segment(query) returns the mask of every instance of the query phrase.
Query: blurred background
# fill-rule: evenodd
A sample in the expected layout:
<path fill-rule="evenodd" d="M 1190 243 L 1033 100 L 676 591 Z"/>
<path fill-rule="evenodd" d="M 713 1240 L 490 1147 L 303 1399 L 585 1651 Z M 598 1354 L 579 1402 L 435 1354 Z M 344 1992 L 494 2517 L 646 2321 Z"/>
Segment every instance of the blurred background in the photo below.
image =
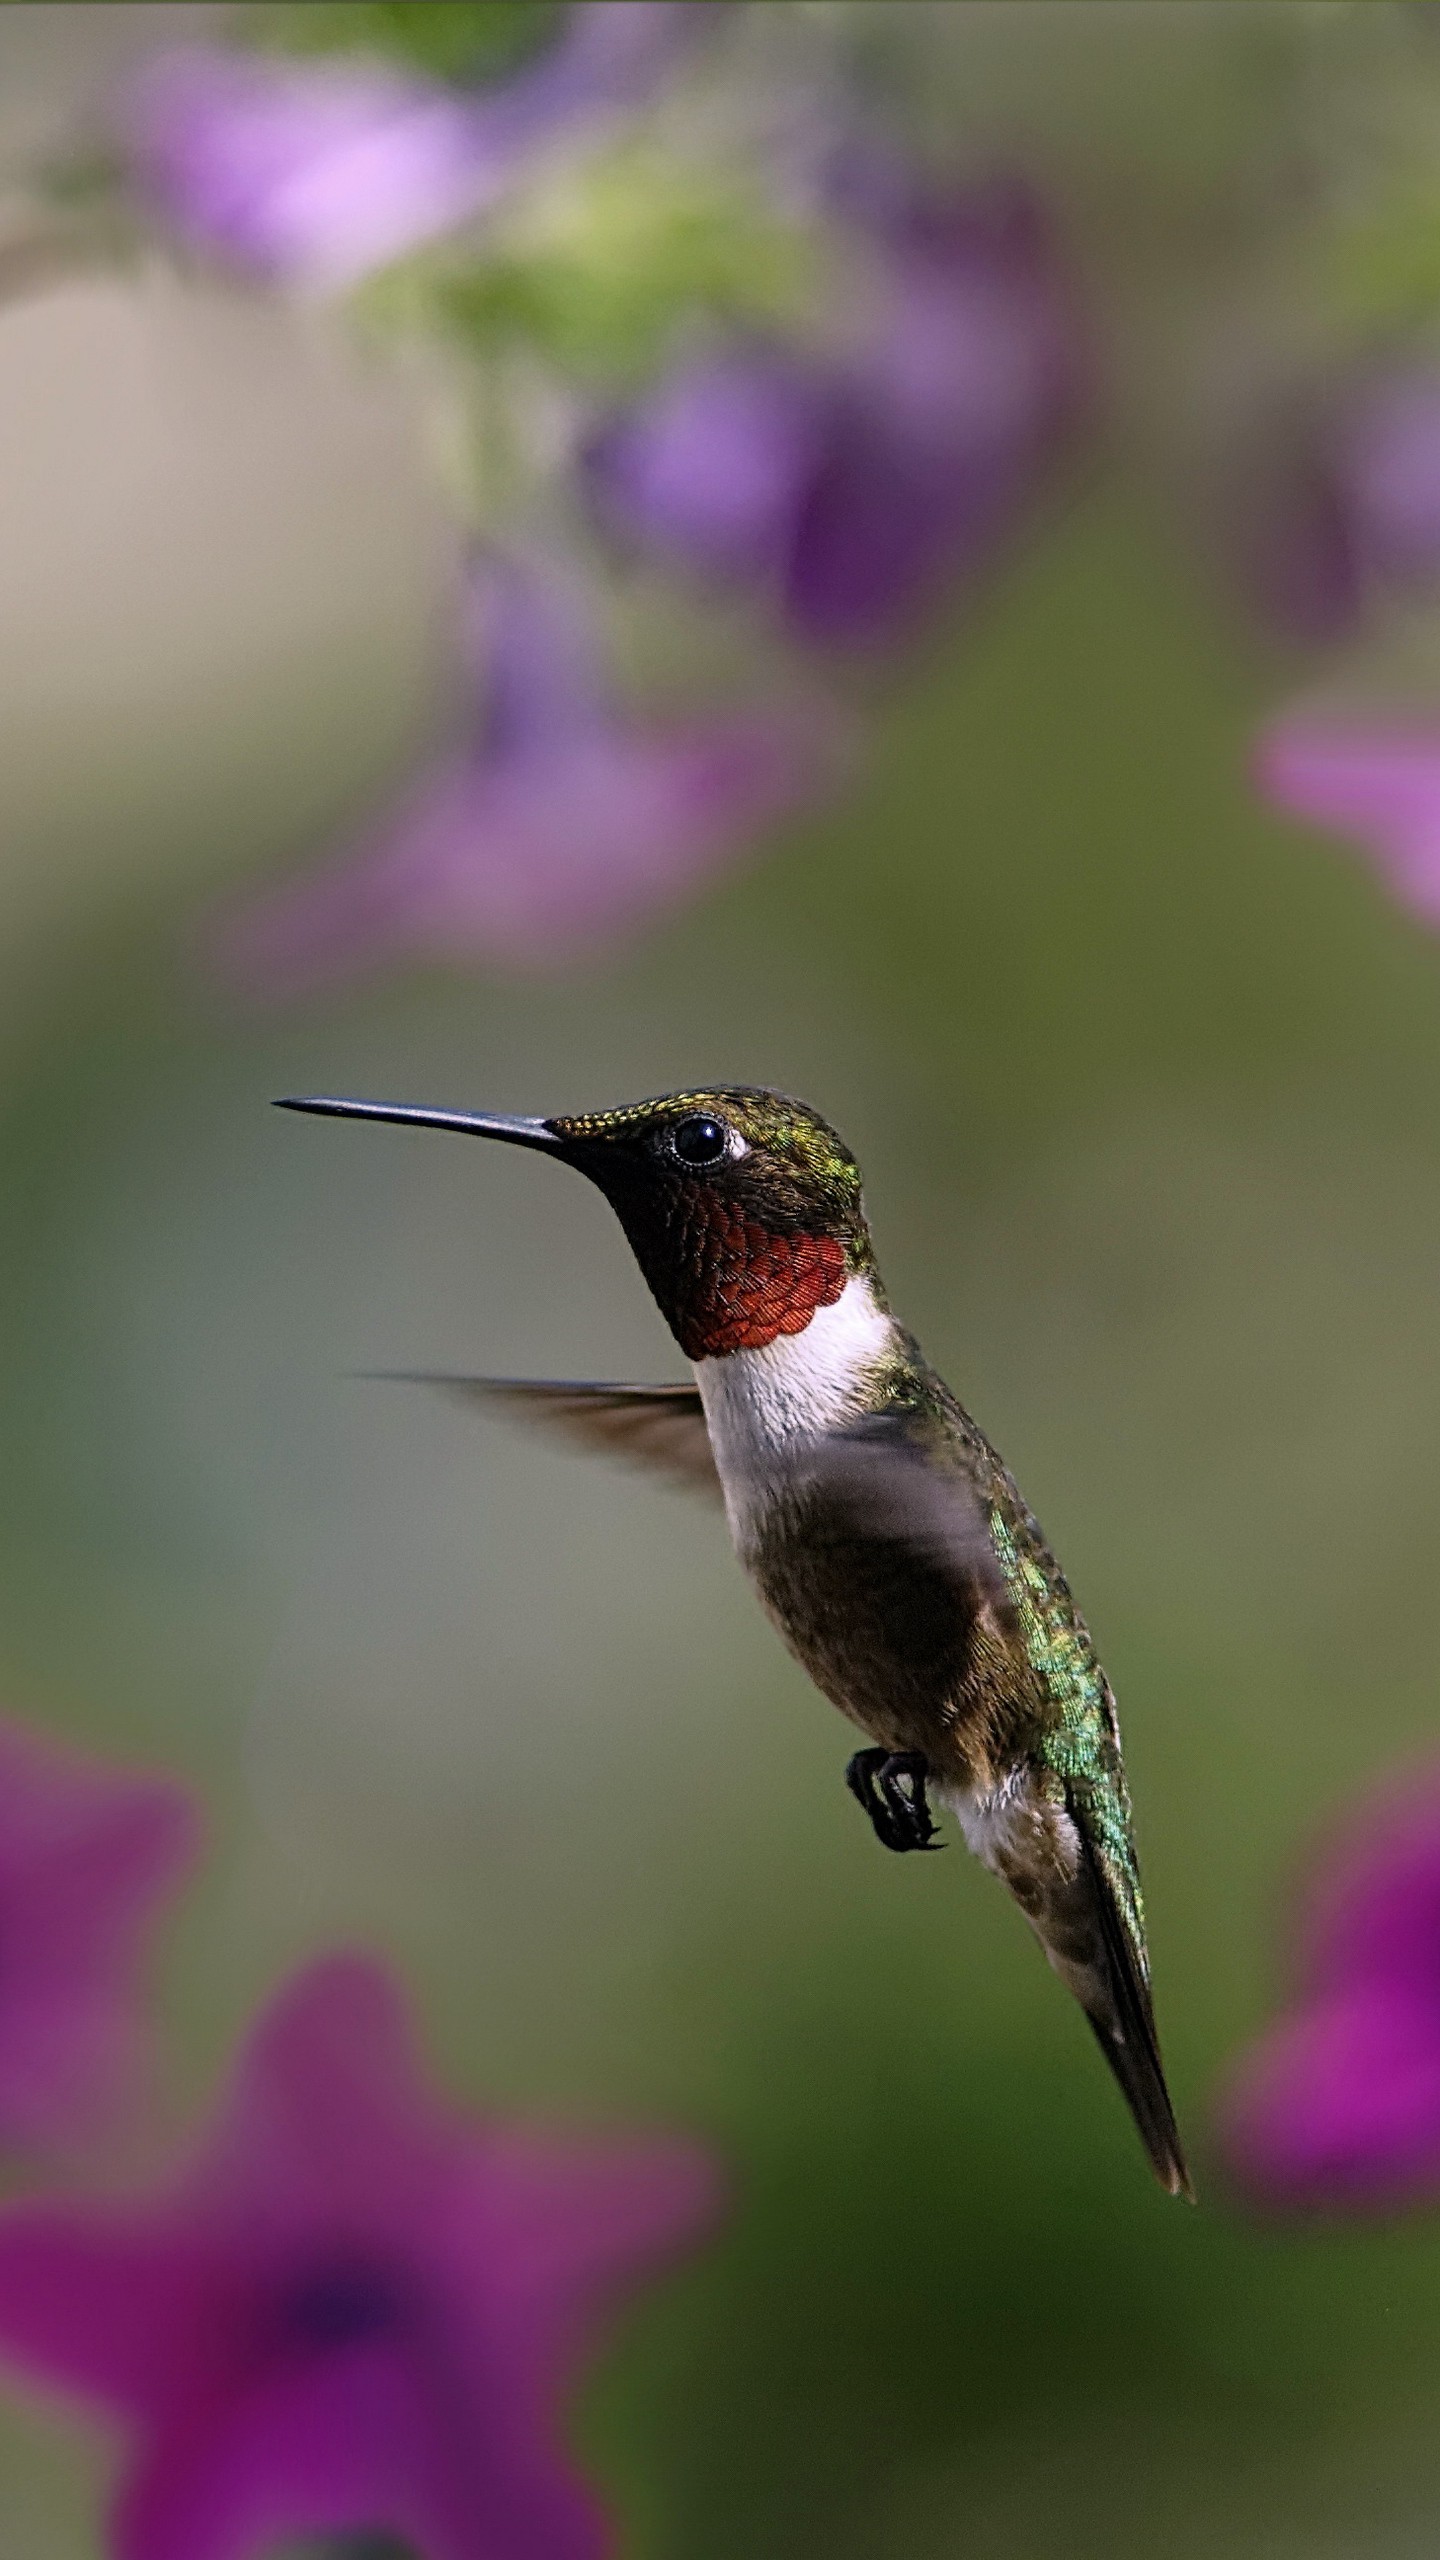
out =
<path fill-rule="evenodd" d="M 205 960 L 204 917 L 354 827 L 441 734 L 454 537 L 415 429 L 416 383 L 321 309 L 160 261 L 51 277 L 0 312 L 0 1691 L 12 1711 L 88 1747 L 185 1772 L 207 1802 L 212 1856 L 168 1936 L 162 1987 L 181 2106 L 196 2104 L 279 1971 L 320 1945 L 376 1943 L 402 1966 L 445 2079 L 476 2105 L 698 2127 L 731 2162 L 736 2208 L 722 2243 L 637 2313 L 582 2405 L 582 2438 L 639 2554 L 888 2560 L 1153 2550 L 1271 2560 L 1428 2550 L 1440 2519 L 1440 2237 L 1433 2222 L 1289 2231 L 1247 2218 L 1205 2156 L 1207 2107 L 1224 2064 L 1280 1996 L 1288 1894 L 1318 1820 L 1435 1732 L 1434 1560 L 1440 1497 L 1440 950 L 1358 861 L 1263 809 L 1246 774 L 1256 724 L 1317 662 L 1250 610 L 1186 476 L 1209 382 L 1221 409 L 1289 289 L 1272 240 L 1377 96 L 1389 113 L 1440 48 L 1427 10 L 1030 3 L 941 9 L 923 148 L 1023 167 L 1061 211 L 1107 388 L 1104 419 L 1017 549 L 892 659 L 849 785 L 629 948 L 550 975 L 413 965 L 281 1004 L 236 996 Z M 848 1737 L 767 1632 L 710 1514 L 364 1370 L 678 1377 L 680 1365 L 599 1197 L 528 1156 L 275 1114 L 272 1095 L 318 1088 L 518 1111 L 580 1110 L 705 1080 L 773 1083 L 809 1097 L 855 1145 L 894 1300 L 1015 1469 L 1086 1607 L 1124 1712 L 1165 2050 L 1203 2195 L 1193 2214 L 1159 2196 L 1085 2030 L 994 1885 L 958 1851 L 922 1870 L 881 1856 L 840 1784 Z M 58 148 L 181 10 L 7 6 L 0 14 L 0 145 L 8 169 Z M 92 2454 L 54 2417 L 7 2406 L 0 2424 L 0 2545 L 35 2560 L 94 2560 Z M 1376 641 L 1422 700 L 1432 644 L 1419 620 Z"/>

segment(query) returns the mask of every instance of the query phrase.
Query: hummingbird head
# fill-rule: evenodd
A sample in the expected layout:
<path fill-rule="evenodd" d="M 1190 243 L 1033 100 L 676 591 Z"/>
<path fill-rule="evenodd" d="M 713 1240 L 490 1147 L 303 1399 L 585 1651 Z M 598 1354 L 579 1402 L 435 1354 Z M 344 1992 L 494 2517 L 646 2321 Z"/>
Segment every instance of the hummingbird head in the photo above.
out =
<path fill-rule="evenodd" d="M 650 1289 L 686 1357 L 699 1359 L 764 1348 L 781 1336 L 801 1332 L 819 1308 L 837 1302 L 851 1276 L 863 1274 L 880 1297 L 856 1160 L 834 1130 L 804 1103 L 764 1088 L 716 1087 L 677 1093 L 598 1112 L 531 1120 L 314 1098 L 293 1100 L 284 1107 L 445 1127 L 553 1152 L 596 1184 L 615 1209 Z"/>
<path fill-rule="evenodd" d="M 874 1277 L 874 1260 L 863 1209 L 859 1166 L 837 1133 L 805 1104 L 763 1088 L 719 1087 L 668 1095 L 622 1108 L 550 1120 L 565 1156 L 604 1192 L 618 1216 L 652 1293 L 685 1354 L 695 1360 L 756 1348 L 803 1330 L 818 1308 L 836 1302 L 854 1272 Z"/>

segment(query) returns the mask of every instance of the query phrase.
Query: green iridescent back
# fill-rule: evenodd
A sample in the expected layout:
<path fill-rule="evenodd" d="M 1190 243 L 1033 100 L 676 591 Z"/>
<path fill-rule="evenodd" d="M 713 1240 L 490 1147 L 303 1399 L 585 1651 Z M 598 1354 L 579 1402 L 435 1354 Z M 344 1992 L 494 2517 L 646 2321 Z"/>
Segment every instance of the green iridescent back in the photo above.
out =
<path fill-rule="evenodd" d="M 901 1334 L 896 1368 L 882 1390 L 892 1408 L 908 1410 L 930 1428 L 958 1437 L 985 1509 L 994 1549 L 1015 1615 L 1027 1663 L 1046 1708 L 1035 1724 L 1027 1751 L 1054 1780 L 1056 1798 L 1068 1798 L 1081 1816 L 1115 1899 L 1142 1978 L 1148 1980 L 1144 1907 L 1132 1830 L 1132 1812 L 1113 1694 L 1062 1569 L 998 1452 L 908 1335 Z"/>
<path fill-rule="evenodd" d="M 1080 1811 L 1130 1937 L 1142 1976 L 1148 1976 L 1144 1908 L 1133 1839 L 1131 1802 L 1123 1764 L 1114 1697 L 1068 1585 L 1032 1517 L 1007 1479 L 1006 1497 L 991 1503 L 991 1534 L 1019 1622 L 1026 1653 L 1054 1711 L 1038 1740 L 1037 1757 Z"/>

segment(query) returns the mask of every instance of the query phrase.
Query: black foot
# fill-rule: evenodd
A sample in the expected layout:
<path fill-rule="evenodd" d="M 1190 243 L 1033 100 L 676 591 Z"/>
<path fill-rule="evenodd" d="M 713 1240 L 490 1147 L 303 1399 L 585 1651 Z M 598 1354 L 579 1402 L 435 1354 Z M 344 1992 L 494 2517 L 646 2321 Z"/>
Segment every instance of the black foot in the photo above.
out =
<path fill-rule="evenodd" d="M 928 1767 L 923 1754 L 916 1752 L 890 1752 L 878 1747 L 858 1751 L 846 1766 L 846 1784 L 867 1815 L 881 1844 L 898 1854 L 944 1847 L 930 1812 L 926 1789 Z"/>

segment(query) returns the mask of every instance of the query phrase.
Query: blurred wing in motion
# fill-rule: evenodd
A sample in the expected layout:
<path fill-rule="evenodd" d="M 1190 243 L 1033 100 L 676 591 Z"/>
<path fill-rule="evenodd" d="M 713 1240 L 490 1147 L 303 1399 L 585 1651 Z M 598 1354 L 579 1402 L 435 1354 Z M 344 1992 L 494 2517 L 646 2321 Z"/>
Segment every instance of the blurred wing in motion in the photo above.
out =
<path fill-rule="evenodd" d="M 484 1404 L 565 1436 L 575 1445 L 652 1469 L 687 1490 L 703 1492 L 717 1502 L 723 1498 L 698 1390 L 686 1385 L 636 1385 L 494 1379 L 432 1373 L 380 1373 L 401 1380 L 429 1385 L 467 1402 Z"/>
<path fill-rule="evenodd" d="M 988 1509 L 969 1471 L 954 1462 L 946 1446 L 924 1439 L 906 1416 L 870 1416 L 799 1444 L 791 1458 L 775 1468 L 777 1479 L 797 1501 L 816 1508 L 830 1543 L 853 1542 L 857 1550 L 898 1549 L 970 1616 L 985 1608 L 1008 1625 L 1015 1616 L 991 1532 Z"/>

